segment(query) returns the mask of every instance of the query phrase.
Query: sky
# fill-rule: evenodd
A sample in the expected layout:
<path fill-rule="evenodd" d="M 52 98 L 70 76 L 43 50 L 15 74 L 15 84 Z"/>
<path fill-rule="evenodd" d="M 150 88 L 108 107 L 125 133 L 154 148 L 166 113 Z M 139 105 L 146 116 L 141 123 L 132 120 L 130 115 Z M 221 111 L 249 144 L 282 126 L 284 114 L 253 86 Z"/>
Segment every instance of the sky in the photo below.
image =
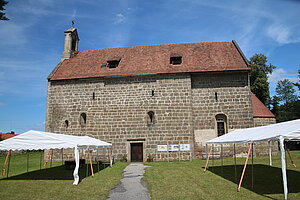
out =
<path fill-rule="evenodd" d="M 286 78 L 297 82 L 297 73 L 300 68 L 300 0 L 162 0 L 143 1 L 139 0 L 66 0 L 61 1 L 53 0 L 8 0 L 5 12 L 10 21 L 0 21 L 0 132 L 14 131 L 20 133 L 30 130 L 44 130 L 45 125 L 47 86 L 47 77 L 59 61 L 63 50 L 64 36 L 64 31 L 71 27 L 73 18 L 80 38 L 79 45 L 79 50 L 86 50 L 118 47 L 139 46 L 161 44 L 199 42 L 228 41 L 235 40 L 238 44 L 248 59 L 256 53 L 262 53 L 268 57 L 268 61 L 277 67 L 269 78 L 271 95 L 275 95 L 276 82 Z"/>

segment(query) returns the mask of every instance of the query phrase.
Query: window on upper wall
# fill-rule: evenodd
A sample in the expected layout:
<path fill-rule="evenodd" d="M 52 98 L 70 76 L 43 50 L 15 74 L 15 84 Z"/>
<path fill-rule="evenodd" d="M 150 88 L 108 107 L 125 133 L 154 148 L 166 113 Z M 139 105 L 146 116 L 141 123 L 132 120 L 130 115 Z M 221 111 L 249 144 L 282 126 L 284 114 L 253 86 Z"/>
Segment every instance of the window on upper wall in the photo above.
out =
<path fill-rule="evenodd" d="M 81 126 L 85 126 L 86 124 L 86 122 L 87 118 L 86 113 L 81 113 L 80 116 L 80 120 L 79 121 Z"/>
<path fill-rule="evenodd" d="M 170 64 L 173 65 L 178 65 L 182 64 L 182 56 L 177 56 L 175 57 L 170 57 Z"/>
<path fill-rule="evenodd" d="M 111 61 L 107 61 L 107 67 L 110 68 L 114 68 L 118 67 L 118 66 L 120 62 L 120 60 L 109 60 Z"/>
<path fill-rule="evenodd" d="M 155 122 L 155 115 L 153 111 L 150 111 L 146 114 L 148 114 L 147 124 L 149 125 L 153 125 Z"/>
<path fill-rule="evenodd" d="M 222 114 L 218 114 L 217 116 L 216 114 L 216 125 L 217 133 L 218 137 L 223 135 L 228 132 L 227 129 L 227 119 L 226 115 Z"/>
<path fill-rule="evenodd" d="M 69 127 L 69 121 L 67 120 L 65 120 L 64 124 L 66 129 L 67 128 Z"/>

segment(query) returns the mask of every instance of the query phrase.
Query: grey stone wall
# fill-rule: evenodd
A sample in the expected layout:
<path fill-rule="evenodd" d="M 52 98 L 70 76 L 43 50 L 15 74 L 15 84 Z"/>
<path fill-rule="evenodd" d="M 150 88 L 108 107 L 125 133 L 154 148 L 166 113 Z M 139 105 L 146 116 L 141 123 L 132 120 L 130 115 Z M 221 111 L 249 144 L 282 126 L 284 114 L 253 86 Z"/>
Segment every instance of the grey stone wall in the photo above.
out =
<path fill-rule="evenodd" d="M 49 81 L 48 89 L 46 131 L 78 135 L 87 135 L 112 143 L 114 156 L 119 159 L 125 154 L 130 158 L 130 142 L 139 142 L 143 143 L 144 149 L 144 161 L 148 154 L 156 154 L 157 160 L 165 160 L 169 157 L 166 152 L 156 152 L 156 145 L 162 144 L 193 143 L 191 101 L 191 79 L 189 74 L 179 74 L 175 75 L 147 76 L 111 78 L 84 79 L 80 80 Z M 148 114 L 149 110 L 155 112 L 154 124 L 149 124 Z M 80 124 L 80 113 L 86 113 L 87 118 L 85 126 Z M 190 154 L 182 152 L 181 159 L 188 159 Z M 66 127 L 64 120 L 68 120 L 70 126 Z M 177 159 L 175 155 L 173 158 Z"/>
<path fill-rule="evenodd" d="M 49 81 L 48 88 L 46 125 L 46 131 L 78 135 L 88 135 L 113 144 L 113 155 L 120 160 L 124 154 L 130 161 L 130 143 L 143 143 L 144 153 L 143 157 L 145 161 L 148 154 L 155 154 L 156 160 L 186 160 L 194 157 L 193 152 L 156 152 L 157 145 L 188 143 L 200 154 L 203 150 L 203 146 L 206 141 L 217 136 L 215 115 L 224 114 L 227 118 L 227 131 L 242 128 L 253 127 L 252 105 L 247 72 L 224 72 L 222 73 L 205 73 L 189 74 L 189 73 L 123 77 L 100 78 L 54 81 Z M 155 112 L 154 123 L 149 123 L 148 111 Z M 80 124 L 80 113 L 86 113 L 86 124 Z M 64 123 L 68 119 L 69 127 Z"/>
<path fill-rule="evenodd" d="M 217 137 L 216 122 L 216 114 L 224 114 L 227 118 L 227 132 L 232 131 L 230 130 L 253 127 L 252 105 L 247 72 L 232 73 L 226 72 L 228 73 L 210 73 L 196 74 L 192 76 L 192 94 L 194 129 L 196 144 L 200 146 L 204 146 L 206 141 L 211 139 Z"/>
<path fill-rule="evenodd" d="M 276 123 L 276 119 L 274 118 L 262 118 L 254 117 L 254 125 L 255 127 L 262 126 L 263 126 Z"/>

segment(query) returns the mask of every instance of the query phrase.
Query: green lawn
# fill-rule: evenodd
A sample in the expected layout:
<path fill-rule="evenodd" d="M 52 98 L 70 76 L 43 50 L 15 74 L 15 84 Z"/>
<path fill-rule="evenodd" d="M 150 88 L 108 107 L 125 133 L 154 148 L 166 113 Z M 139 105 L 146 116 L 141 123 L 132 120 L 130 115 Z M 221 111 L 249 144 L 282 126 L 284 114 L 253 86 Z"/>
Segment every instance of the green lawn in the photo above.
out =
<path fill-rule="evenodd" d="M 240 193 L 236 191 L 237 186 L 236 182 L 239 181 L 245 158 L 239 158 L 237 168 L 237 181 L 235 179 L 235 169 L 233 163 L 233 158 L 228 158 L 224 159 L 224 165 L 222 168 L 220 159 L 214 160 L 214 168 L 211 160 L 209 171 L 203 173 L 203 167 L 206 165 L 204 160 L 197 160 L 181 162 L 160 162 L 146 163 L 152 167 L 146 168 L 145 180 L 147 183 L 152 199 L 205 199 L 283 199 L 282 188 L 282 182 L 280 162 L 279 156 L 273 156 L 273 167 L 268 166 L 269 157 L 262 157 L 254 158 L 254 187 L 252 191 L 251 176 L 251 165 L 248 165 L 247 170 Z M 288 175 L 289 199 L 300 199 L 300 151 L 296 152 L 291 152 L 295 163 L 299 166 L 295 170 L 292 166 L 287 156 Z M 251 159 L 248 161 L 251 163 Z"/>
<path fill-rule="evenodd" d="M 65 166 L 61 166 L 62 162 L 53 162 L 51 169 L 49 162 L 45 169 L 42 165 L 42 170 L 40 170 L 40 152 L 35 152 L 30 154 L 30 160 L 29 171 L 27 174 L 27 164 L 26 166 L 27 157 L 25 154 L 19 155 L 13 155 L 11 158 L 11 163 L 9 173 L 9 178 L 3 177 L 0 178 L 0 199 L 11 200 L 27 199 L 36 200 L 47 200 L 51 199 L 64 200 L 64 199 L 68 200 L 97 199 L 97 200 L 106 199 L 110 190 L 118 185 L 122 177 L 123 169 L 126 167 L 127 163 L 122 163 L 118 162 L 111 168 L 108 167 L 96 173 L 94 177 L 89 176 L 85 178 L 86 172 L 83 166 L 80 171 L 81 182 L 76 186 L 72 185 L 73 181 L 72 170 L 65 169 Z M 2 170 L 4 156 L 0 156 L 0 165 Z M 94 170 L 97 171 L 97 166 L 94 166 Z"/>
<path fill-rule="evenodd" d="M 197 160 L 181 162 L 162 162 L 144 163 L 152 167 L 147 168 L 144 179 L 147 183 L 152 199 L 220 199 L 283 199 L 280 160 L 278 155 L 273 158 L 273 167 L 268 166 L 269 157 L 262 157 L 254 158 L 254 186 L 253 191 L 251 185 L 251 165 L 248 165 L 247 172 L 242 187 L 241 192 L 236 192 L 236 179 L 240 178 L 243 165 L 245 158 L 239 158 L 237 168 L 237 176 L 235 180 L 233 158 L 224 159 L 224 166 L 221 168 L 221 159 L 214 160 L 214 168 L 211 161 L 209 170 L 205 174 L 202 167 L 206 164 L 204 160 Z M 0 199 L 10 200 L 27 199 L 49 200 L 50 199 L 66 199 L 70 200 L 83 199 L 106 199 L 110 190 L 119 184 L 123 171 L 127 164 L 118 162 L 111 168 L 106 168 L 96 173 L 94 177 L 89 176 L 85 177 L 87 171 L 82 167 L 80 173 L 81 180 L 80 184 L 76 186 L 72 185 L 73 179 L 72 170 L 66 170 L 64 166 L 61 166 L 61 162 L 54 162 L 51 169 L 48 162 L 47 167 L 40 170 L 40 153 L 36 152 L 30 154 L 30 160 L 29 171 L 27 174 L 26 155 L 14 155 L 11 159 L 11 166 L 8 180 L 5 176 L 0 178 Z M 300 199 L 300 169 L 294 169 L 291 165 L 287 156 L 289 187 L 289 199 Z M 300 167 L 300 152 L 292 152 L 294 162 Z M 0 164 L 3 165 L 4 156 L 0 156 Z M 93 167 L 97 172 L 97 166 Z"/>

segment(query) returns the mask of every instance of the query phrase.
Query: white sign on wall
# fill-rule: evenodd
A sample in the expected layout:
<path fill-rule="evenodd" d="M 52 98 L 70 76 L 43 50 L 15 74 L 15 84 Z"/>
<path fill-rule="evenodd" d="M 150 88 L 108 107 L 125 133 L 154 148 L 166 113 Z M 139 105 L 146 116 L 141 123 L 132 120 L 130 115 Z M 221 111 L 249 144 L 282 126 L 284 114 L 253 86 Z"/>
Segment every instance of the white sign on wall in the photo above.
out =
<path fill-rule="evenodd" d="M 169 151 L 179 151 L 179 145 L 177 144 L 170 144 L 169 147 Z"/>
<path fill-rule="evenodd" d="M 180 144 L 180 151 L 190 151 L 190 144 Z"/>
<path fill-rule="evenodd" d="M 157 151 L 168 151 L 168 149 L 167 145 L 157 145 Z"/>
<path fill-rule="evenodd" d="M 191 148 L 190 144 L 171 144 L 169 145 L 157 145 L 157 151 L 190 151 L 191 149 Z"/>

